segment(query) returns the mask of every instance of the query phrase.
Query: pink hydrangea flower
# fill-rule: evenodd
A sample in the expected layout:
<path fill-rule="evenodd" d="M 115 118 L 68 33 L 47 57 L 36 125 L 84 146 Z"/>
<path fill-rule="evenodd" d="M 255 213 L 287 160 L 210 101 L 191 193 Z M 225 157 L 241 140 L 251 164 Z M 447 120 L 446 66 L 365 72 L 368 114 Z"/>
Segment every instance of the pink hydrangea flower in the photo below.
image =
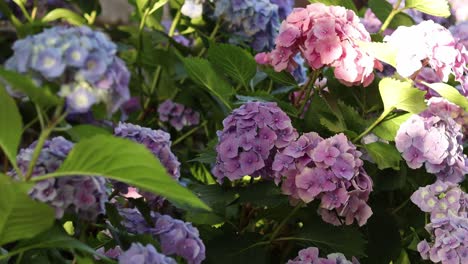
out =
<path fill-rule="evenodd" d="M 279 34 L 275 41 L 276 47 L 269 53 L 261 53 L 256 56 L 256 63 L 272 65 L 276 71 L 286 70 L 291 71 L 298 66 L 293 59 L 296 54 L 300 53 L 312 69 L 319 69 L 327 66 L 335 68 L 335 77 L 344 84 L 349 86 L 362 84 L 366 86 L 370 84 L 374 77 L 373 68 L 381 69 L 382 65 L 375 58 L 361 50 L 358 45 L 358 41 L 371 41 L 369 33 L 365 29 L 354 12 L 338 6 L 328 6 L 318 3 L 308 5 L 306 8 L 295 8 L 281 25 Z"/>

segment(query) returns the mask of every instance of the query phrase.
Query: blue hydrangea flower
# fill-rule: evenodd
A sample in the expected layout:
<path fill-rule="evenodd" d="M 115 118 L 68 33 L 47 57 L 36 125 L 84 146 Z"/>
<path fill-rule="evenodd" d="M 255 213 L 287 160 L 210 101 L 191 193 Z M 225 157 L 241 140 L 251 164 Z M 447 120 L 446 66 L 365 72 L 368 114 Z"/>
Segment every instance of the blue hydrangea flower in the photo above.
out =
<path fill-rule="evenodd" d="M 105 179 L 101 177 L 70 176 L 66 177 L 53 178 L 37 182 L 29 193 L 32 198 L 42 202 L 46 203 L 54 208 L 58 219 L 63 217 L 64 213 L 69 212 L 75 213 L 81 218 L 87 220 L 94 220 L 100 214 L 105 213 L 105 203 L 108 199 L 105 184 Z M 56 137 L 46 141 L 40 154 L 32 175 L 34 177 L 43 175 L 47 173 L 51 173 L 58 169 L 73 147 L 73 143 L 68 141 L 62 137 Z M 29 166 L 37 142 L 35 142 L 27 148 L 20 150 L 17 159 L 18 166 L 25 174 Z M 9 174 L 16 178 L 15 172 L 13 171 Z"/>
<path fill-rule="evenodd" d="M 150 244 L 144 246 L 139 243 L 132 243 L 130 248 L 119 256 L 119 264 L 177 264 L 177 262 L 172 258 L 166 256 L 158 252 L 154 246 Z"/>
<path fill-rule="evenodd" d="M 236 1 L 226 0 L 216 0 L 214 15 L 217 19 L 224 19 L 227 25 L 227 29 L 232 35 L 230 41 L 233 43 L 245 42 L 251 45 L 254 50 L 259 51 L 268 50 L 274 48 L 274 40 L 278 32 L 280 25 L 280 20 L 284 19 L 288 13 L 292 10 L 293 1 L 287 0 L 240 0 Z"/>
<path fill-rule="evenodd" d="M 45 30 L 41 33 L 15 42 L 13 46 L 14 55 L 4 63 L 6 68 L 21 73 L 30 74 L 39 85 L 46 81 L 55 83 L 60 86 L 59 96 L 66 98 L 67 108 L 70 113 L 86 113 L 92 105 L 102 102 L 106 103 L 109 114 L 115 112 L 130 96 L 128 87 L 130 75 L 123 61 L 116 56 L 117 48 L 103 33 L 94 31 L 87 27 L 66 27 L 60 26 Z"/>

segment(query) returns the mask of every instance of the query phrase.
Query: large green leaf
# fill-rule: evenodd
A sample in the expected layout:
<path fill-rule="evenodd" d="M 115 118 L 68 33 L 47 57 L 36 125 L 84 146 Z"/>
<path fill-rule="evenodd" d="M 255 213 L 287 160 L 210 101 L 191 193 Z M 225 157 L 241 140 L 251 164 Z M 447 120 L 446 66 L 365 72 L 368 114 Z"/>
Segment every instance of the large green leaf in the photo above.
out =
<path fill-rule="evenodd" d="M 51 227 L 55 219 L 55 214 L 53 209 L 47 205 L 33 200 L 28 196 L 27 192 L 32 186 L 31 184 L 14 182 L 6 175 L 0 174 L 0 245 L 1 245 L 19 240 L 33 237 L 38 234 Z"/>
<path fill-rule="evenodd" d="M 277 72 L 272 68 L 267 67 L 262 70 L 271 78 L 269 79 L 273 80 L 273 81 L 284 85 L 291 86 L 297 86 L 297 83 L 293 76 L 288 72 L 286 71 Z"/>
<path fill-rule="evenodd" d="M 61 100 L 56 95 L 52 94 L 49 90 L 44 87 L 38 87 L 33 83 L 31 79 L 24 75 L 16 72 L 7 70 L 3 68 L 0 68 L 0 75 L 1 79 L 5 80 L 14 90 L 17 90 L 25 94 L 34 102 L 43 107 L 53 106 L 58 104 Z"/>
<path fill-rule="evenodd" d="M 442 17 L 448 17 L 451 15 L 450 10 L 450 8 L 447 0 L 406 0 L 405 3 L 405 7 L 408 8 L 413 8 L 424 13 L 426 13 L 430 15 Z"/>
<path fill-rule="evenodd" d="M 16 159 L 17 149 L 19 145 L 21 137 L 22 131 L 22 119 L 17 107 L 13 99 L 9 96 L 1 83 L 0 84 L 0 147 L 4 152 L 9 159 L 12 164 L 16 164 Z"/>
<path fill-rule="evenodd" d="M 219 70 L 243 85 L 244 87 L 248 87 L 250 80 L 255 76 L 256 72 L 256 65 L 255 61 L 251 55 L 243 49 L 232 45 L 224 44 L 216 44 L 209 48 L 208 53 L 208 60 Z"/>
<path fill-rule="evenodd" d="M 406 81 L 404 82 L 391 78 L 385 78 L 380 81 L 379 85 L 379 89 L 384 106 L 384 109 L 387 110 L 394 108 L 407 111 L 416 114 L 421 112 L 426 109 L 425 98 L 425 92 L 413 87 L 411 83 Z"/>
<path fill-rule="evenodd" d="M 412 114 L 408 113 L 403 114 L 384 119 L 379 125 L 375 127 L 372 131 L 374 133 L 379 137 L 386 140 L 393 141 L 394 141 L 396 135 L 398 130 L 402 123 L 406 121 Z"/>
<path fill-rule="evenodd" d="M 455 88 L 447 84 L 443 83 L 426 83 L 424 84 L 437 92 L 443 97 L 453 103 L 456 104 L 461 107 L 466 111 L 468 111 L 468 99 L 459 93 L 459 91 Z"/>
<path fill-rule="evenodd" d="M 76 144 L 60 168 L 54 173 L 56 176 L 79 175 L 91 175 L 101 176 L 124 182 L 137 187 L 162 195 L 175 204 L 186 209 L 193 208 L 207 210 L 211 209 L 191 192 L 180 185 L 168 175 L 165 169 L 149 150 L 142 145 L 129 140 L 103 135 L 98 135 L 92 138 L 83 140 Z"/>
<path fill-rule="evenodd" d="M 231 109 L 231 106 L 229 102 L 229 97 L 234 94 L 234 90 L 225 80 L 218 76 L 216 72 L 212 66 L 210 62 L 205 59 L 199 58 L 183 58 L 183 62 L 187 71 L 187 72 L 192 79 L 204 87 L 213 95 L 218 99 L 229 109 Z"/>
<path fill-rule="evenodd" d="M 399 166 L 401 158 L 400 154 L 394 146 L 381 142 L 376 142 L 365 145 L 365 147 L 370 156 L 376 163 L 379 169 L 393 168 L 395 170 L 399 170 Z"/>
<path fill-rule="evenodd" d="M 93 137 L 97 135 L 109 135 L 112 133 L 111 132 L 101 127 L 85 124 L 84 125 L 80 125 L 74 126 L 68 130 L 66 131 L 74 142 L 77 142 L 81 140 Z"/>
<path fill-rule="evenodd" d="M 391 12 L 393 8 L 391 4 L 386 1 L 378 0 L 369 0 L 368 2 L 368 6 L 382 23 L 385 21 Z M 414 25 L 414 22 L 412 18 L 408 15 L 400 12 L 400 13 L 396 14 L 393 18 L 389 25 L 389 29 L 390 28 L 396 29 L 399 26 L 410 26 Z"/>
<path fill-rule="evenodd" d="M 58 8 L 53 10 L 48 13 L 42 18 L 42 22 L 48 23 L 56 20 L 63 19 L 69 23 L 76 26 L 80 26 L 86 23 L 86 19 L 81 16 L 78 14 L 68 9 L 62 8 Z"/>
<path fill-rule="evenodd" d="M 379 60 L 391 65 L 396 68 L 396 57 L 398 50 L 393 46 L 387 43 L 383 42 L 369 42 L 359 41 L 358 44 L 360 47 L 368 53 L 375 57 Z"/>
<path fill-rule="evenodd" d="M 326 5 L 332 5 L 346 7 L 344 8 L 350 9 L 357 13 L 358 12 L 356 7 L 353 1 L 351 0 L 309 0 L 309 2 L 314 3 L 322 3 Z"/>

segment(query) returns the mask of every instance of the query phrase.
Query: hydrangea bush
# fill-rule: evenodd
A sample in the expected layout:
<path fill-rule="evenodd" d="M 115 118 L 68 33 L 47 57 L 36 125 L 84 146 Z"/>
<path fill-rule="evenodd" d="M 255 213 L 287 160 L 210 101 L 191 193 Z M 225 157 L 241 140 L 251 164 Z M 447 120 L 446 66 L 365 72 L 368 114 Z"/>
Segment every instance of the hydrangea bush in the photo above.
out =
<path fill-rule="evenodd" d="M 33 1 L 0 1 L 0 258 L 0 263 L 52 263 L 191 264 L 212 263 L 367 264 L 468 263 L 468 197 L 467 193 L 468 145 L 468 5 L 464 0 L 312 1 L 276 0 L 112 0 L 112 5 L 101 0 Z M 105 15 L 120 17 L 119 22 Z"/>

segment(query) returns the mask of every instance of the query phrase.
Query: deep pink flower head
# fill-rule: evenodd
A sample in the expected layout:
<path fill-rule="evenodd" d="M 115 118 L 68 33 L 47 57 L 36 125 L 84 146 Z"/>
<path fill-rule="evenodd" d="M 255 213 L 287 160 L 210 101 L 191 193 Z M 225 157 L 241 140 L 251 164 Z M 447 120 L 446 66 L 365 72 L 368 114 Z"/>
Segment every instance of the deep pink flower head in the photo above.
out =
<path fill-rule="evenodd" d="M 360 226 L 364 225 L 372 214 L 372 210 L 366 203 L 372 190 L 372 181 L 363 168 L 363 162 L 360 158 L 361 154 L 354 145 L 350 143 L 344 134 L 339 134 L 327 139 L 323 139 L 315 132 L 304 134 L 281 151 L 276 155 L 272 167 L 277 172 L 275 179 L 277 183 L 283 181 L 281 187 L 284 194 L 289 195 L 292 203 L 299 201 L 308 203 L 316 199 L 321 200 L 318 212 L 326 222 L 336 225 L 351 224 L 356 220 Z"/>
<path fill-rule="evenodd" d="M 223 120 L 224 129 L 218 132 L 219 143 L 216 147 L 217 153 L 217 161 L 212 173 L 221 183 L 225 177 L 232 181 L 241 178 L 246 175 L 255 176 L 261 176 L 265 178 L 273 178 L 273 173 L 271 167 L 275 153 L 279 150 L 287 146 L 297 138 L 298 134 L 292 126 L 290 118 L 275 103 L 265 102 L 249 102 L 234 110 L 228 117 Z"/>
<path fill-rule="evenodd" d="M 468 88 L 467 79 L 468 69 L 466 66 L 468 62 L 468 52 L 464 45 L 453 37 L 449 30 L 438 24 L 430 20 L 410 27 L 400 26 L 391 35 L 384 38 L 385 41 L 397 50 L 396 59 L 396 69 L 399 74 L 404 77 L 410 77 L 426 65 L 434 69 L 437 75 L 442 81 L 447 82 L 450 74 L 454 74 L 456 80 L 461 83 L 460 90 L 461 94 L 468 96 Z"/>
<path fill-rule="evenodd" d="M 295 8 L 281 25 L 280 32 L 275 42 L 276 46 L 274 50 L 269 53 L 261 53 L 256 56 L 257 63 L 272 65 L 277 72 L 287 69 L 291 71 L 298 66 L 293 59 L 297 52 L 301 54 L 312 69 L 319 69 L 326 66 L 333 67 L 335 71 L 335 77 L 341 82 L 348 86 L 362 84 L 366 86 L 370 84 L 374 77 L 373 71 L 374 67 L 379 69 L 383 66 L 373 57 L 361 50 L 358 45 L 358 41 L 371 41 L 369 33 L 365 29 L 354 12 L 338 6 L 329 6 L 319 3 L 309 5 L 305 8 Z"/>

